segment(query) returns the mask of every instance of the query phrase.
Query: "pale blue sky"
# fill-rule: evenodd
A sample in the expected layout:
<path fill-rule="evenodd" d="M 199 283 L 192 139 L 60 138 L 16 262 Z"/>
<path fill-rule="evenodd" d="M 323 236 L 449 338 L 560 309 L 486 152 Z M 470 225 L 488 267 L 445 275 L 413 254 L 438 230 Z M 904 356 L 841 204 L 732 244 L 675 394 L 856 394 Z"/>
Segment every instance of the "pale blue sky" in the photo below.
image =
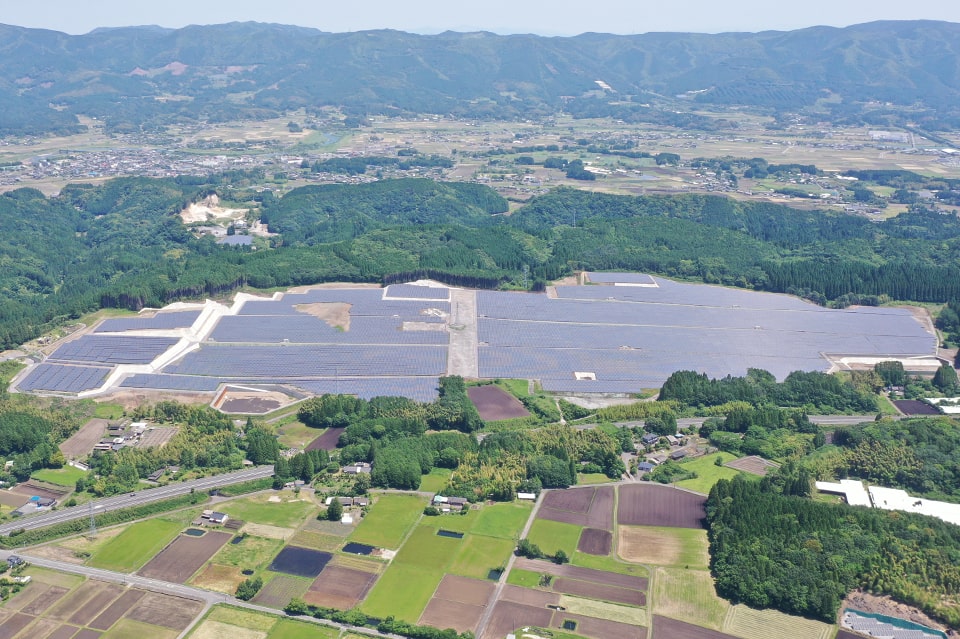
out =
<path fill-rule="evenodd" d="M 687 31 L 702 32 L 787 30 L 817 25 L 841 26 L 884 19 L 930 19 L 960 22 L 960 2 L 953 0 L 800 0 L 792 2 L 777 0 L 519 0 L 407 0 L 328 1 L 324 0 L 107 0 L 0 0 L 0 23 L 51 29 L 76 34 L 87 32 L 99 26 L 121 26 L 155 24 L 167 27 L 240 21 L 253 21 L 300 25 L 336 32 L 386 28 L 430 34 L 445 30 L 466 31 L 485 30 L 501 33 L 536 33 L 544 35 L 573 35 L 588 31 L 615 33 L 643 33 L 657 31 Z"/>

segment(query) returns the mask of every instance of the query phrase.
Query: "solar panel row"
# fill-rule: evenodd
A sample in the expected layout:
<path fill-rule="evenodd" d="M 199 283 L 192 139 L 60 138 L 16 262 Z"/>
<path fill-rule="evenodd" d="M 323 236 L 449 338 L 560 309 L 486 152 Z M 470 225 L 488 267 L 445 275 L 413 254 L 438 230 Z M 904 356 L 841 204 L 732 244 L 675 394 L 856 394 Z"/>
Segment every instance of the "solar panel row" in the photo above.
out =
<path fill-rule="evenodd" d="M 157 313 L 154 317 L 118 318 L 105 320 L 95 328 L 95 333 L 114 332 L 120 332 L 132 330 L 189 328 L 195 322 L 200 315 L 200 311 L 172 311 Z"/>
<path fill-rule="evenodd" d="M 430 287 L 402 284 L 389 285 L 385 290 L 385 297 L 398 298 L 407 298 L 448 301 L 450 294 L 448 288 L 442 287 Z"/>
<path fill-rule="evenodd" d="M 106 367 L 83 366 L 40 363 L 19 384 L 19 389 L 27 391 L 46 391 L 75 393 L 94 389 L 101 385 L 111 369 Z"/>
<path fill-rule="evenodd" d="M 77 339 L 66 343 L 56 349 L 49 359 L 64 362 L 95 362 L 105 364 L 147 364 L 179 341 L 177 338 L 112 336 L 104 335 L 85 335 Z"/>
<path fill-rule="evenodd" d="M 357 317 L 351 319 L 349 331 L 332 327 L 323 320 L 309 315 L 300 314 L 295 316 L 244 315 L 226 316 L 221 319 L 210 337 L 210 341 L 234 343 L 280 343 L 287 341 L 292 343 L 361 344 L 448 344 L 448 333 L 440 331 L 402 331 L 403 320 L 390 317 Z"/>

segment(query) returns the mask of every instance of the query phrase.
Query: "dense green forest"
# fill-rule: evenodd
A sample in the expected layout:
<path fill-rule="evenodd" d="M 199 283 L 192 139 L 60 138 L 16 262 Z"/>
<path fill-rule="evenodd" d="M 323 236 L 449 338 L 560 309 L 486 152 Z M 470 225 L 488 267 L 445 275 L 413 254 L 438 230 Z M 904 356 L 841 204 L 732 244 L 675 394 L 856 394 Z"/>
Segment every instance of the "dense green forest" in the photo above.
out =
<path fill-rule="evenodd" d="M 859 587 L 913 605 L 955 627 L 960 623 L 957 594 L 960 589 L 960 528 L 927 516 L 815 502 L 794 493 L 809 491 L 809 479 L 782 477 L 759 482 L 740 479 L 719 481 L 712 490 L 706 506 L 712 570 L 720 596 L 758 608 L 772 608 L 833 623 L 840 603 L 847 593 Z M 798 472 L 794 466 L 784 472 Z"/>
<path fill-rule="evenodd" d="M 28 188 L 0 195 L 0 222 L 7 231 L 0 243 L 0 348 L 18 345 L 53 327 L 104 306 L 136 310 L 180 299 L 224 296 L 241 287 L 274 288 L 331 281 L 390 282 L 425 276 L 464 286 L 542 289 L 545 283 L 579 269 L 642 271 L 691 280 L 803 295 L 822 304 L 876 304 L 893 299 L 942 303 L 960 298 L 960 220 L 920 208 L 879 223 L 839 213 L 796 210 L 768 203 L 748 203 L 717 196 L 614 196 L 561 188 L 534 199 L 507 217 L 505 200 L 487 186 L 416 179 L 388 180 L 368 184 L 300 187 L 280 196 L 252 191 L 232 192 L 239 205 L 255 207 L 278 235 L 260 242 L 256 251 L 223 248 L 210 237 L 195 237 L 177 215 L 184 206 L 214 192 L 237 175 L 170 179 L 123 178 L 100 185 L 70 185 L 55 199 Z"/>

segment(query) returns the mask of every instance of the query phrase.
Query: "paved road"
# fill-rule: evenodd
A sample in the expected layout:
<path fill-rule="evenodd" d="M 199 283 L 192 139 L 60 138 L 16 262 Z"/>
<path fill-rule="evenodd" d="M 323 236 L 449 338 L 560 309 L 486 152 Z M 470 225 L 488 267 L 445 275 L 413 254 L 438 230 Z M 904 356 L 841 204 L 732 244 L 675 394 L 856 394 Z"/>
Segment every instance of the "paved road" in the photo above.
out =
<path fill-rule="evenodd" d="M 261 466 L 259 467 L 142 490 L 133 493 L 98 499 L 79 506 L 64 508 L 18 519 L 0 526 L 0 535 L 8 535 L 13 530 L 21 529 L 29 530 L 89 516 L 91 511 L 96 514 L 133 506 L 137 506 L 190 493 L 192 491 L 207 491 L 211 489 L 273 476 L 273 466 Z"/>

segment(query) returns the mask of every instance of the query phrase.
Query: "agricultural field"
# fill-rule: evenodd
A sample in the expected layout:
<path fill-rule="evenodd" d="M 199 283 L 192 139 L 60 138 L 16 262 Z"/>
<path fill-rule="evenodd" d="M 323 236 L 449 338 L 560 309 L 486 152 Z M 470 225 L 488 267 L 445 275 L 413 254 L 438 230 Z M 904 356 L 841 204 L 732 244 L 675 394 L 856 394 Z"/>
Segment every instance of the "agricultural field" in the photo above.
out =
<path fill-rule="evenodd" d="M 211 559 L 211 564 L 228 566 L 257 571 L 264 569 L 283 546 L 283 542 L 279 540 L 251 535 L 242 535 L 233 539 L 240 539 L 236 544 L 232 539 L 230 543 L 224 545 Z"/>
<path fill-rule="evenodd" d="M 477 521 L 470 530 L 474 534 L 512 539 L 522 530 L 533 508 L 532 502 L 499 503 L 485 506 L 477 515 Z"/>
<path fill-rule="evenodd" d="M 706 531 L 686 528 L 631 526 L 621 526 L 618 532 L 619 536 L 618 551 L 619 556 L 626 561 L 648 565 L 673 566 L 695 569 L 707 569 L 709 565 L 708 541 Z"/>
<path fill-rule="evenodd" d="M 291 448 L 304 449 L 321 434 L 317 429 L 308 426 L 299 421 L 294 420 L 285 423 L 277 429 L 278 440 L 282 447 Z"/>
<path fill-rule="evenodd" d="M 339 629 L 315 623 L 284 618 L 277 615 L 272 615 L 224 605 L 219 605 L 212 608 L 206 616 L 188 635 L 188 639 L 336 639 L 340 634 Z"/>
<path fill-rule="evenodd" d="M 442 571 L 425 569 L 409 564 L 394 564 L 382 575 L 361 606 L 361 610 L 371 616 L 382 618 L 392 615 L 396 618 L 412 623 L 416 623 L 440 582 L 443 575 Z"/>
<path fill-rule="evenodd" d="M 409 531 L 421 516 L 424 508 L 427 504 L 425 499 L 416 495 L 384 494 L 378 497 L 350 537 L 351 541 L 367 544 L 382 548 L 397 549 Z"/>
<path fill-rule="evenodd" d="M 581 532 L 581 527 L 576 525 L 542 519 L 537 518 L 534 522 L 529 531 L 527 538 L 533 543 L 539 546 L 544 553 L 551 555 L 562 549 L 568 556 L 572 556 L 576 550 Z"/>
<path fill-rule="evenodd" d="M 128 572 L 138 569 L 171 542 L 183 528 L 180 524 L 161 518 L 157 518 L 134 523 L 113 538 L 93 554 L 88 563 L 94 567 L 123 572 Z"/>
<path fill-rule="evenodd" d="M 720 630 L 730 606 L 728 602 L 720 598 L 716 593 L 712 576 L 706 570 L 690 570 L 679 568 L 657 567 L 653 574 L 652 613 L 715 630 Z"/>
<path fill-rule="evenodd" d="M 564 490 L 552 490 L 544 493 L 537 518 L 612 531 L 614 502 L 615 498 L 614 486 L 572 488 Z"/>
<path fill-rule="evenodd" d="M 43 469 L 35 471 L 31 474 L 31 479 L 69 488 L 73 489 L 78 479 L 85 478 L 88 473 L 72 466 L 67 465 L 59 469 Z"/>
<path fill-rule="evenodd" d="M 316 512 L 317 506 L 309 501 L 298 497 L 291 491 L 279 491 L 238 499 L 224 504 L 220 509 L 232 518 L 255 523 L 284 528 L 296 528 L 310 515 Z"/>
<path fill-rule="evenodd" d="M 281 609 L 287 605 L 294 598 L 302 598 L 312 584 L 311 580 L 287 575 L 276 575 L 265 584 L 252 600 L 255 603 L 272 608 Z"/>
<path fill-rule="evenodd" d="M 29 572 L 34 579 L 27 587 L 0 607 L 0 636 L 28 639 L 43 637 L 81 637 L 113 639 L 174 639 L 190 625 L 203 608 L 201 602 L 185 598 L 162 595 L 124 586 L 30 567 Z"/>
<path fill-rule="evenodd" d="M 617 520 L 620 525 L 658 526 L 702 528 L 702 521 L 705 517 L 704 504 L 706 499 L 704 496 L 667 486 L 650 483 L 623 484 L 619 488 Z"/>
<path fill-rule="evenodd" d="M 440 493 L 446 485 L 452 472 L 450 469 L 438 468 L 433 468 L 430 473 L 422 476 L 421 482 L 419 487 L 419 491 L 423 492 Z"/>
<path fill-rule="evenodd" d="M 710 489 L 721 479 L 730 479 L 742 473 L 735 469 L 725 466 L 716 466 L 716 459 L 720 458 L 724 464 L 732 460 L 736 457 L 729 453 L 719 452 L 680 463 L 684 470 L 695 472 L 698 477 L 676 482 L 676 486 L 704 494 L 709 494 Z"/>
<path fill-rule="evenodd" d="M 202 536 L 198 537 L 183 534 L 178 537 L 140 569 L 139 574 L 146 577 L 176 583 L 184 583 L 210 560 L 213 555 L 233 536 L 229 533 L 214 531 L 206 531 Z"/>
<path fill-rule="evenodd" d="M 730 607 L 725 618 L 722 631 L 728 634 L 745 639 L 827 639 L 833 635 L 834 627 L 825 623 L 789 615 L 773 610 L 756 610 L 741 604 Z"/>
<path fill-rule="evenodd" d="M 460 632 L 475 632 L 495 587 L 492 582 L 469 579 L 447 575 L 442 580 L 433 597 L 421 616 L 420 624 L 443 628 L 452 628 Z"/>

